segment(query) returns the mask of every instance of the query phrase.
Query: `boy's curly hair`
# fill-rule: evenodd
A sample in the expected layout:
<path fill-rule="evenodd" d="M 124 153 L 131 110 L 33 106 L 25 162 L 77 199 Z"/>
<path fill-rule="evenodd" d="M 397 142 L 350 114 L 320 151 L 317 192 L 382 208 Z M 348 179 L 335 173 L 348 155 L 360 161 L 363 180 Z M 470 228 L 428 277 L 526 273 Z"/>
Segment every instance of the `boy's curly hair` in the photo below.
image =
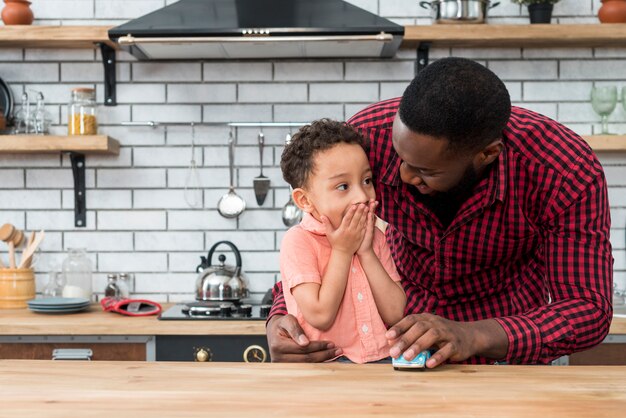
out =
<path fill-rule="evenodd" d="M 355 129 L 346 123 L 324 118 L 303 126 L 293 136 L 290 143 L 285 147 L 281 157 L 281 168 L 284 180 L 294 188 L 305 187 L 310 175 L 315 171 L 314 158 L 317 153 L 331 148 L 339 143 L 356 144 L 365 147 L 365 141 L 362 135 Z"/>

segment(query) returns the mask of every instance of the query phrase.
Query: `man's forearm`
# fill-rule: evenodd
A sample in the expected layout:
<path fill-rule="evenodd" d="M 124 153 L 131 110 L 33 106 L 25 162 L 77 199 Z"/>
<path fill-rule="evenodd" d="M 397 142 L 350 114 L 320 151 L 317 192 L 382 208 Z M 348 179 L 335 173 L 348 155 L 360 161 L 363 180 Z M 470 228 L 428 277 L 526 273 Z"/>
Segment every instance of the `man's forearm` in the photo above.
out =
<path fill-rule="evenodd" d="M 475 355 L 490 358 L 496 360 L 504 358 L 508 351 L 508 337 L 505 331 L 499 323 L 492 319 L 484 320 L 466 323 L 469 327 L 470 332 L 473 334 L 474 338 Z"/>

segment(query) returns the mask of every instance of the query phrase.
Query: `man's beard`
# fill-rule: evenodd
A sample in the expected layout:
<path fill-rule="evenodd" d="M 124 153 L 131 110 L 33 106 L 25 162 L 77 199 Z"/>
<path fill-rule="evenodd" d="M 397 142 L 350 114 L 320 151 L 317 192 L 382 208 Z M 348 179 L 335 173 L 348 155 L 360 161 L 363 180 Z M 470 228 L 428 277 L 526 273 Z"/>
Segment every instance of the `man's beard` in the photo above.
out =
<path fill-rule="evenodd" d="M 443 225 L 449 225 L 458 211 L 464 201 L 468 199 L 471 195 L 474 187 L 479 181 L 479 174 L 471 164 L 465 171 L 459 183 L 446 192 L 437 192 L 431 195 L 423 195 L 416 188 L 412 188 L 413 194 L 417 199 L 421 201 L 433 211 L 439 219 Z"/>
<path fill-rule="evenodd" d="M 471 165 L 469 165 L 463 174 L 458 184 L 454 186 L 446 192 L 437 192 L 427 198 L 432 201 L 430 202 L 436 205 L 443 204 L 448 204 L 453 202 L 459 204 L 463 202 L 469 198 L 475 185 L 480 181 L 480 177 L 476 169 Z"/>

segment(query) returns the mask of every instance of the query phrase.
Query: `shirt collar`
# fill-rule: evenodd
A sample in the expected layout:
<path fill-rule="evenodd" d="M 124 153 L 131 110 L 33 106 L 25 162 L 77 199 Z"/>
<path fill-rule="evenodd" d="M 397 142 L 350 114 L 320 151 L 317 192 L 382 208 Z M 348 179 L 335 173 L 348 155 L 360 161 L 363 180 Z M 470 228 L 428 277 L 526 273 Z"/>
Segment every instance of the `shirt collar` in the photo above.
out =
<path fill-rule="evenodd" d="M 299 225 L 305 230 L 312 233 L 325 236 L 326 234 L 324 225 L 319 221 L 314 218 L 310 213 L 304 213 L 303 217 Z"/>

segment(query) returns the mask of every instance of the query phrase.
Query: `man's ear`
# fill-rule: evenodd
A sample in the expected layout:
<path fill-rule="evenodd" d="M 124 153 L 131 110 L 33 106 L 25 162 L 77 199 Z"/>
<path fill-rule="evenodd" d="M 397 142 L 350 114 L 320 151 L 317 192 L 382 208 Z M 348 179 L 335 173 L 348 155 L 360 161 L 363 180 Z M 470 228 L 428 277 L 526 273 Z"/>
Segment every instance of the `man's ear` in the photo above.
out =
<path fill-rule="evenodd" d="M 478 167 L 485 167 L 490 164 L 498 158 L 503 149 L 503 143 L 501 139 L 496 139 L 489 144 L 481 151 L 477 154 L 475 162 L 477 163 Z"/>
<path fill-rule="evenodd" d="M 313 212 L 314 208 L 312 203 L 309 198 L 307 191 L 302 188 L 295 188 L 292 193 L 292 197 L 295 204 L 303 211 L 307 213 Z"/>

